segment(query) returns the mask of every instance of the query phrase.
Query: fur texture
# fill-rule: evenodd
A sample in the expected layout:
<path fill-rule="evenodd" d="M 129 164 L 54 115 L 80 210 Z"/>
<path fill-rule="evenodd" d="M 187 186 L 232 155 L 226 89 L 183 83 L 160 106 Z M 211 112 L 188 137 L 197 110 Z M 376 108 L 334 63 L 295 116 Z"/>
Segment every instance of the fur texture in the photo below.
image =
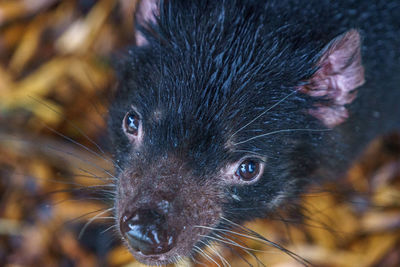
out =
<path fill-rule="evenodd" d="M 183 211 L 205 217 L 198 219 L 197 223 L 214 227 L 221 224 L 218 215 L 239 223 L 254 218 L 266 216 L 286 201 L 291 201 L 310 183 L 342 175 L 346 167 L 373 137 L 400 127 L 400 3 L 396 1 L 306 1 L 294 0 L 246 1 L 169 0 L 161 2 L 154 16 L 138 25 L 140 40 L 119 63 L 119 87 L 110 114 L 110 130 L 119 167 L 120 188 L 116 202 L 118 221 L 121 214 L 143 204 L 151 206 L 161 191 L 168 192 L 164 185 L 178 183 L 180 187 L 168 196 L 177 194 L 178 203 L 172 198 L 173 214 L 179 214 L 178 201 Z M 358 81 L 348 90 L 349 94 L 357 92 L 357 97 L 340 103 L 340 108 L 346 108 L 346 115 L 328 126 L 320 116 L 329 116 L 323 111 L 308 112 L 314 107 L 331 107 L 339 102 L 337 94 L 329 97 L 306 93 L 298 88 L 307 86 L 316 76 L 321 68 L 319 63 L 334 39 L 353 29 L 361 36 L 361 54 L 365 83 Z M 225 184 L 220 171 L 246 157 L 255 157 L 263 161 L 264 170 L 261 178 L 252 184 Z M 139 147 L 130 142 L 121 127 L 124 116 L 134 107 L 142 116 L 143 139 Z M 173 251 L 183 257 L 191 254 L 192 248 L 201 238 L 193 234 Z M 163 257 L 138 257 L 142 261 L 149 264 L 172 262 L 174 258 Z M 137 197 L 139 188 L 149 184 L 155 186 L 145 198 Z M 166 170 L 167 182 L 157 177 L 161 170 Z M 140 18 L 148 18 L 143 14 L 136 14 Z M 188 212 L 195 207 L 202 210 Z M 196 184 L 203 190 L 193 189 Z M 176 165 L 176 169 L 165 166 Z"/>

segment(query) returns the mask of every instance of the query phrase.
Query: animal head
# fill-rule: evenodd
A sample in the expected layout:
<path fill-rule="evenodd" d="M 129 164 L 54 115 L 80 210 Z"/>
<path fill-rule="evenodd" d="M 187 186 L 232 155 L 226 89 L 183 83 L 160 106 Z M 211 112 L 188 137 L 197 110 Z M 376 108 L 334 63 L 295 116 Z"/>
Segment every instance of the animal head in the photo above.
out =
<path fill-rule="evenodd" d="M 315 144 L 322 141 L 324 133 L 345 121 L 348 115 L 345 105 L 350 103 L 355 97 L 354 89 L 363 84 L 363 69 L 361 64 L 359 32 L 351 30 L 329 40 L 306 39 L 310 36 L 294 35 L 295 26 L 270 24 L 257 5 L 241 6 L 240 1 L 225 2 L 221 1 L 160 1 L 140 1 L 136 11 L 137 31 L 136 36 L 137 42 L 120 64 L 119 88 L 111 110 L 110 131 L 114 142 L 118 183 L 115 202 L 117 223 L 122 237 L 135 257 L 146 264 L 166 264 L 194 254 L 209 242 L 217 240 L 222 232 L 243 221 L 266 216 L 287 199 L 297 195 L 317 170 L 321 164 Z"/>

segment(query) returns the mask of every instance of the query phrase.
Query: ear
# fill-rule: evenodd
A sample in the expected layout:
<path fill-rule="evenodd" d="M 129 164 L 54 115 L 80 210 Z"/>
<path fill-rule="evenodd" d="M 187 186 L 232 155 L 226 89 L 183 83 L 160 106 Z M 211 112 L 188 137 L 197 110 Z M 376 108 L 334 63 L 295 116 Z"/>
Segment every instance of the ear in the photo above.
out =
<path fill-rule="evenodd" d="M 156 18 L 159 14 L 160 0 L 139 0 L 136 6 L 135 13 L 135 25 L 136 31 L 135 29 L 136 46 L 142 46 L 148 44 L 148 41 L 143 34 L 142 30 L 151 30 L 148 25 L 158 23 Z"/>
<path fill-rule="evenodd" d="M 325 101 L 315 106 L 308 111 L 311 115 L 319 119 L 327 127 L 331 128 L 344 122 L 349 116 L 345 105 L 351 103 L 355 98 L 357 93 L 355 89 L 364 83 L 364 69 L 361 62 L 361 44 L 360 35 L 357 30 L 352 29 L 331 41 L 322 51 L 321 56 L 317 64 L 317 70 L 309 80 L 303 85 L 299 87 L 300 91 L 313 97 L 323 97 Z"/>

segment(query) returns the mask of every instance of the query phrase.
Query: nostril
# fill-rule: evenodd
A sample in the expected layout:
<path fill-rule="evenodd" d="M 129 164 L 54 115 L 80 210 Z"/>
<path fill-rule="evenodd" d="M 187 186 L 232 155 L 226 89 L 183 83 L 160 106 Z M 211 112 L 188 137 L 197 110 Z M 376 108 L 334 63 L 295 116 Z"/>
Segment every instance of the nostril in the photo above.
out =
<path fill-rule="evenodd" d="M 169 227 L 164 215 L 158 213 L 154 210 L 148 209 L 139 209 L 130 216 L 124 215 L 121 220 L 120 225 L 121 232 L 132 248 L 139 251 L 143 254 L 148 255 L 161 254 L 169 251 L 173 247 L 175 240 L 175 230 Z"/>

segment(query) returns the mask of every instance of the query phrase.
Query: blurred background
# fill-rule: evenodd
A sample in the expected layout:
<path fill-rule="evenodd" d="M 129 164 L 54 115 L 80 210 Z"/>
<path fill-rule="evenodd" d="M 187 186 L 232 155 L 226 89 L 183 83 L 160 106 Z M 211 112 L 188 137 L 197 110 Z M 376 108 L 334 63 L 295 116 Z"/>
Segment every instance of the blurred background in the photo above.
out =
<path fill-rule="evenodd" d="M 112 215 L 113 184 L 110 146 L 106 130 L 107 111 L 116 83 L 112 63 L 134 42 L 133 17 L 136 0 L 0 0 L 0 266 L 140 266 L 119 241 Z M 400 134 L 393 134 L 374 142 L 349 173 L 335 184 L 324 185 L 323 189 L 312 189 L 302 197 L 299 213 L 278 212 L 275 217 L 250 223 L 246 226 L 318 266 L 400 266 Z M 255 250 L 225 249 L 217 244 L 208 252 L 214 260 L 199 257 L 199 264 L 183 262 L 179 265 L 229 266 L 215 254 L 216 250 L 233 266 L 303 266 L 282 251 L 255 240 L 248 240 L 238 237 L 238 241 Z"/>

